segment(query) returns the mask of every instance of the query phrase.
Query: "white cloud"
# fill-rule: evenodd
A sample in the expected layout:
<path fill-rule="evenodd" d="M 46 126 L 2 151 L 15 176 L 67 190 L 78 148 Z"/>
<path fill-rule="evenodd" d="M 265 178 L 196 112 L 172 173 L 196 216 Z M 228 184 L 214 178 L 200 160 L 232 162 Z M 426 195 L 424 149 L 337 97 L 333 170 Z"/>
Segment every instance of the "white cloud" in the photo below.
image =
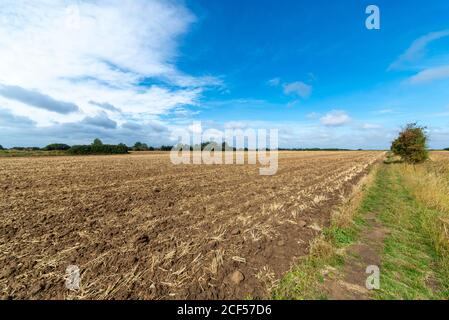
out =
<path fill-rule="evenodd" d="M 332 110 L 322 117 L 321 116 L 320 121 L 323 125 L 330 126 L 341 126 L 346 124 L 350 122 L 351 118 L 349 117 L 345 111 L 339 110 Z"/>
<path fill-rule="evenodd" d="M 30 90 L 25 89 L 18 86 L 8 86 L 0 84 L 0 95 L 6 98 L 11 100 L 18 101 L 27 105 L 35 107 L 58 113 L 65 114 L 75 112 L 79 110 L 78 106 L 73 103 L 61 101 L 58 101 L 46 95 L 36 91 Z"/>
<path fill-rule="evenodd" d="M 294 107 L 296 105 L 300 102 L 298 99 L 295 99 L 295 100 L 288 102 L 287 105 L 288 108 Z"/>
<path fill-rule="evenodd" d="M 415 61 L 423 56 L 428 45 L 430 43 L 436 40 L 449 36 L 449 30 L 441 30 L 443 31 L 432 32 L 425 35 L 415 40 L 407 50 L 395 61 L 389 66 L 389 70 L 399 69 L 407 64 Z"/>
<path fill-rule="evenodd" d="M 447 66 L 442 66 L 426 69 L 409 78 L 408 82 L 412 84 L 417 84 L 434 81 L 435 80 L 439 80 L 447 78 L 449 78 L 449 65 L 445 65 Z"/>
<path fill-rule="evenodd" d="M 102 103 L 90 100 L 89 102 L 90 104 L 98 107 L 102 109 L 108 110 L 114 112 L 120 112 L 122 111 L 118 108 L 109 103 Z"/>
<path fill-rule="evenodd" d="M 226 130 L 227 129 L 238 130 L 238 129 L 243 130 L 247 128 L 248 128 L 248 123 L 241 121 L 228 121 L 230 122 L 226 122 L 224 126 Z"/>
<path fill-rule="evenodd" d="M 297 81 L 298 82 L 287 83 L 283 84 L 284 92 L 286 94 L 291 94 L 296 95 L 303 98 L 308 98 L 310 95 L 312 90 L 312 86 L 308 85 L 303 82 Z"/>
<path fill-rule="evenodd" d="M 212 76 L 194 77 L 180 72 L 176 67 L 178 37 L 186 32 L 196 18 L 184 7 L 172 1 L 151 0 L 147 1 L 123 1 L 115 0 L 90 2 L 84 1 L 16 0 L 3 0 L 0 4 L 0 85 L 23 88 L 23 92 L 40 93 L 31 97 L 34 102 L 38 99 L 40 109 L 24 100 L 5 95 L 0 98 L 0 104 L 18 116 L 28 116 L 40 126 L 50 125 L 56 122 L 67 123 L 102 114 L 98 107 L 113 106 L 118 110 L 103 108 L 115 122 L 124 123 L 123 113 L 135 115 L 141 121 L 152 120 L 176 107 L 197 104 L 203 91 L 210 86 L 222 86 L 221 80 Z M 58 107 L 57 102 L 71 103 L 80 109 L 71 114 L 58 114 L 49 109 Z M 145 79 L 158 79 L 163 85 L 144 86 L 139 84 Z M 44 102 L 53 102 L 50 107 Z M 120 109 L 124 113 L 115 112 Z"/>
<path fill-rule="evenodd" d="M 362 129 L 368 130 L 377 129 L 383 128 L 382 127 L 382 125 L 378 124 L 369 123 L 365 123 L 362 125 Z"/>
<path fill-rule="evenodd" d="M 101 112 L 101 113 L 95 116 L 91 117 L 89 116 L 83 119 L 81 122 L 83 124 L 100 127 L 107 129 L 114 129 L 117 127 L 117 123 L 109 118 L 107 114 L 105 112 Z"/>
<path fill-rule="evenodd" d="M 266 83 L 270 86 L 278 86 L 280 83 L 280 78 L 276 77 L 276 78 L 271 79 Z"/>
<path fill-rule="evenodd" d="M 397 113 L 392 109 L 381 109 L 376 111 L 375 112 L 375 113 L 380 114 L 390 114 Z"/>
<path fill-rule="evenodd" d="M 311 119 L 316 119 L 320 117 L 320 114 L 316 112 L 311 112 L 307 114 L 306 117 L 306 118 Z"/>
<path fill-rule="evenodd" d="M 202 126 L 201 122 L 195 122 L 193 123 L 186 128 L 192 133 L 195 134 L 201 133 L 203 129 Z"/>

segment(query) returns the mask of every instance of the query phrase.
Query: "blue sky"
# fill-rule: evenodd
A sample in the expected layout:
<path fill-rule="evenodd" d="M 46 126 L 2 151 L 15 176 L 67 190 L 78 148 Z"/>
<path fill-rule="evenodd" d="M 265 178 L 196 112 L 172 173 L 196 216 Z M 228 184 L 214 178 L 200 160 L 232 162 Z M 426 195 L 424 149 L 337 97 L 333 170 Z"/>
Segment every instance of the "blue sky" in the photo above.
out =
<path fill-rule="evenodd" d="M 415 120 L 429 128 L 431 148 L 449 147 L 449 2 L 445 1 L 288 1 L 233 1 L 211 0 L 161 1 L 20 1 L 4 0 L 0 5 L 0 143 L 10 147 L 14 145 L 45 145 L 52 142 L 87 143 L 97 136 L 110 143 L 143 141 L 155 145 L 173 142 L 175 129 L 189 126 L 194 121 L 202 121 L 203 128 L 279 128 L 280 147 L 387 148 L 402 125 Z M 380 8 L 380 30 L 367 30 L 365 8 L 372 3 Z"/>

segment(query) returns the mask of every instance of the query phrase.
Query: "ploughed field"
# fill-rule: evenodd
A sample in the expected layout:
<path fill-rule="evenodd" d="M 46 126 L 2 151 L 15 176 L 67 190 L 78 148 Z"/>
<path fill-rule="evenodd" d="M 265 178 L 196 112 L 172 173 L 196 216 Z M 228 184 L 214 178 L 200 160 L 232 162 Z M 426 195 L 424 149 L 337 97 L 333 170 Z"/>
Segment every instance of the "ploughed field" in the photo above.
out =
<path fill-rule="evenodd" d="M 383 152 L 321 152 L 280 152 L 278 173 L 273 176 L 259 176 L 259 165 L 172 165 L 168 153 L 154 153 L 113 156 L 6 158 L 0 160 L 0 297 L 18 299 L 30 298 L 51 299 L 200 299 L 266 297 L 270 289 L 301 255 L 307 254 L 310 242 L 329 223 L 332 208 L 351 192 L 352 188 L 367 171 L 368 166 L 380 158 Z M 81 271 L 80 290 L 71 292 L 65 286 L 66 268 L 70 265 L 77 265 Z"/>

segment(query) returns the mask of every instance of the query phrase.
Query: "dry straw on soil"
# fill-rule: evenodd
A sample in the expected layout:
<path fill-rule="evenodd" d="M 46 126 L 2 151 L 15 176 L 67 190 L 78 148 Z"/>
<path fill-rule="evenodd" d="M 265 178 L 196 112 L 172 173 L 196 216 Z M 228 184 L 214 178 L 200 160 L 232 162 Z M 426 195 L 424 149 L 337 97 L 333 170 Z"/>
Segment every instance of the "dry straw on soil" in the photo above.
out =
<path fill-rule="evenodd" d="M 1 159 L 0 193 L 0 264 L 2 272 L 0 276 L 0 292 L 4 298 L 35 298 L 88 299 L 133 298 L 156 299 L 179 298 L 225 298 L 264 297 L 272 286 L 299 256 L 305 255 L 309 250 L 309 242 L 320 234 L 323 227 L 329 225 L 332 208 L 343 200 L 366 172 L 368 166 L 383 154 L 377 152 L 283 152 L 280 156 L 278 173 L 274 176 L 259 176 L 257 166 L 245 165 L 235 166 L 217 165 L 172 165 L 167 154 L 156 154 L 108 156 Z M 80 290 L 75 293 L 64 287 L 65 268 L 71 264 L 78 265 L 81 271 Z M 244 280 L 236 286 L 229 278 L 237 269 L 244 275 Z"/>

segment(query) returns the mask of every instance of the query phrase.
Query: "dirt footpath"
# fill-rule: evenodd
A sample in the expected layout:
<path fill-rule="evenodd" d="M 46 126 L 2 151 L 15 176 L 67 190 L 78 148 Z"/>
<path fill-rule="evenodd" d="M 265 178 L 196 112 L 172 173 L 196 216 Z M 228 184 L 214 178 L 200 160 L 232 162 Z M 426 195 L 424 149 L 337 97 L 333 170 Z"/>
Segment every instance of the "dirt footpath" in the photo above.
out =
<path fill-rule="evenodd" d="M 324 287 L 327 294 L 328 299 L 335 300 L 369 300 L 373 291 L 367 289 L 366 282 L 368 277 L 373 274 L 373 270 L 367 269 L 370 266 L 381 267 L 381 257 L 384 247 L 384 240 L 389 232 L 376 217 L 375 213 L 371 212 L 364 217 L 366 225 L 360 235 L 359 242 L 346 248 L 346 257 L 344 266 L 337 276 L 333 275 L 332 279 L 325 279 Z"/>

